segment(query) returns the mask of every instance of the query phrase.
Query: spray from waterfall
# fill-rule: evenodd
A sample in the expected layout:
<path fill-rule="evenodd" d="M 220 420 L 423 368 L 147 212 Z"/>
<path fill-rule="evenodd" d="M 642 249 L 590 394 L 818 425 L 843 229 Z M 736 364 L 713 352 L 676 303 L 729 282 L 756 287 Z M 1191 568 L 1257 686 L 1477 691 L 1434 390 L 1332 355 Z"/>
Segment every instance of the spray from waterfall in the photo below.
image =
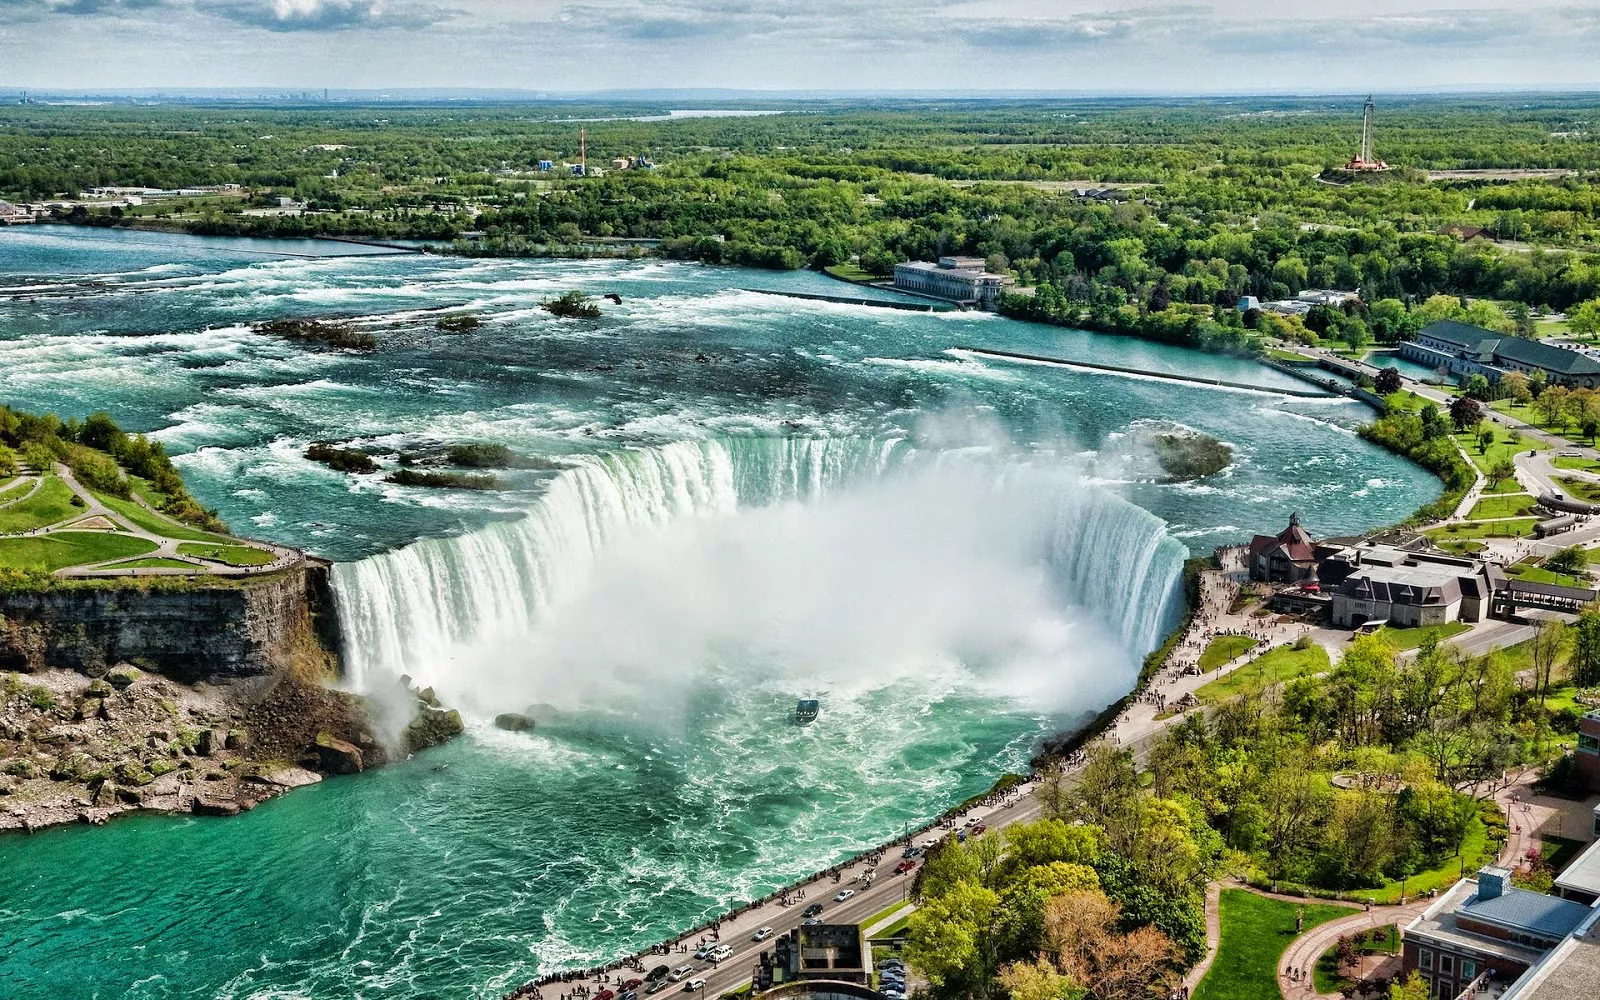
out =
<path fill-rule="evenodd" d="M 336 592 L 347 638 L 346 667 L 358 687 L 383 674 L 408 673 L 470 712 L 490 714 L 535 704 L 669 719 L 699 683 L 848 698 L 890 684 L 931 680 L 975 688 L 1044 712 L 1097 709 L 1123 693 L 1176 614 L 1183 552 L 1157 517 L 1085 484 L 1075 469 L 986 448 L 931 452 L 898 440 L 734 438 L 683 442 L 598 456 L 559 476 L 527 517 L 453 538 L 433 539 L 336 569 Z"/>

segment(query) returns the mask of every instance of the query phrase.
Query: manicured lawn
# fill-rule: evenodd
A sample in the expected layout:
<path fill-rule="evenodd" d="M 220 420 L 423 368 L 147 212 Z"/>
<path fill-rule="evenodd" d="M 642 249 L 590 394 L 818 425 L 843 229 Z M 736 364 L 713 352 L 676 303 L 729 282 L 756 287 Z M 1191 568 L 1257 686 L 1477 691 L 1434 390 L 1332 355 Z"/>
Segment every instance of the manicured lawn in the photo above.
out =
<path fill-rule="evenodd" d="M 1451 622 L 1441 626 L 1402 628 L 1383 627 L 1378 633 L 1394 650 L 1401 651 L 1418 648 L 1426 642 L 1432 634 L 1440 643 L 1451 637 L 1469 631 L 1471 626 L 1461 622 Z"/>
<path fill-rule="evenodd" d="M 96 497 L 108 507 L 143 529 L 164 537 L 203 542 L 214 542 L 229 543 L 232 539 L 202 531 L 185 525 L 173 519 L 146 509 L 132 500 L 125 500 L 96 493 Z"/>
<path fill-rule="evenodd" d="M 136 559 L 115 564 L 116 569 L 143 569 L 147 568 L 180 569 L 186 570 L 197 574 L 206 572 L 203 568 L 193 564 L 166 558 L 157 557 L 153 558 Z"/>
<path fill-rule="evenodd" d="M 49 535 L 15 538 L 0 538 L 0 566 L 27 571 L 48 572 L 67 567 L 141 555 L 157 548 L 154 542 L 124 534 L 105 532 L 62 532 Z"/>
<path fill-rule="evenodd" d="M 1516 494 L 1525 492 L 1525 488 L 1513 477 L 1509 477 L 1498 484 L 1486 483 L 1482 492 L 1484 496 Z"/>
<path fill-rule="evenodd" d="M 1331 668 L 1328 653 L 1320 646 L 1315 645 L 1303 650 L 1283 646 L 1270 650 L 1254 660 L 1200 687 L 1196 692 L 1196 697 L 1205 702 L 1223 701 L 1270 684 L 1285 682 L 1301 676 L 1325 672 Z"/>
<path fill-rule="evenodd" d="M 25 501 L 0 509 L 0 534 L 16 534 L 58 523 L 80 512 L 83 508 L 74 504 L 79 503 L 69 487 L 58 477 L 52 474 L 46 477 L 44 484 L 38 493 Z"/>
<path fill-rule="evenodd" d="M 1586 457 L 1558 455 L 1551 459 L 1552 465 L 1558 469 L 1600 472 L 1600 463 Z"/>
<path fill-rule="evenodd" d="M 1245 636 L 1224 635 L 1213 638 L 1199 658 L 1198 665 L 1202 672 L 1210 672 L 1257 646 L 1258 640 Z"/>
<path fill-rule="evenodd" d="M 888 276 L 872 274 L 863 270 L 856 264 L 852 262 L 845 262 L 827 267 L 825 271 L 833 276 L 856 282 L 866 282 L 881 279 Z"/>
<path fill-rule="evenodd" d="M 1449 525 L 1426 532 L 1429 538 L 1437 541 L 1475 539 L 1490 537 L 1522 537 L 1530 535 L 1537 518 L 1518 519 Z"/>
<path fill-rule="evenodd" d="M 1220 896 L 1220 942 L 1213 964 L 1194 992 L 1194 1000 L 1268 1000 L 1282 996 L 1277 984 L 1276 973 L 1279 958 L 1296 936 L 1325 922 L 1359 912 L 1351 907 L 1307 902 L 1303 904 L 1271 899 L 1241 889 L 1224 889 Z M 1301 931 L 1296 930 L 1297 915 L 1303 915 Z"/>
<path fill-rule="evenodd" d="M 232 566 L 247 566 L 264 565 L 272 562 L 276 557 L 272 552 L 248 546 L 207 544 L 186 542 L 178 545 L 179 554 L 225 563 Z"/>
<path fill-rule="evenodd" d="M 1342 974 L 1337 961 L 1337 944 L 1327 950 L 1319 959 L 1314 968 L 1314 984 L 1318 992 L 1326 994 L 1338 993 L 1353 982 Z M 1399 953 L 1400 937 L 1398 927 L 1392 924 L 1360 932 L 1362 937 L 1355 950 L 1360 955 Z"/>
<path fill-rule="evenodd" d="M 1562 489 L 1571 494 L 1574 498 L 1587 502 L 1600 502 L 1600 483 L 1594 483 L 1571 476 L 1555 477 Z"/>
<path fill-rule="evenodd" d="M 1520 440 L 1513 442 L 1510 438 L 1514 431 L 1494 426 L 1494 441 L 1486 451 L 1481 450 L 1475 434 L 1463 433 L 1454 435 L 1473 463 L 1481 471 L 1486 473 L 1497 462 L 1502 459 L 1509 461 L 1519 452 L 1548 449 L 1548 445 L 1519 434 Z"/>
<path fill-rule="evenodd" d="M 1526 493 L 1509 494 L 1483 497 L 1473 507 L 1467 516 L 1472 519 L 1489 519 L 1528 516 L 1532 513 L 1532 508 L 1537 502 L 1535 497 Z"/>
<path fill-rule="evenodd" d="M 1482 541 L 1463 541 L 1441 538 L 1434 541 L 1437 547 L 1447 553 L 1459 555 L 1472 555 L 1480 552 L 1486 547 Z"/>
<path fill-rule="evenodd" d="M 1418 411 L 1427 401 L 1411 390 L 1403 390 L 1384 397 L 1385 404 L 1392 410 L 1397 410 L 1411 412 Z"/>
<path fill-rule="evenodd" d="M 1555 572 L 1540 566 L 1519 563 L 1508 568 L 1506 573 L 1524 581 L 1550 584 L 1567 587 L 1588 588 L 1592 583 L 1586 578 L 1581 578 Z"/>
<path fill-rule="evenodd" d="M 18 482 L 14 477 L 5 481 L 8 485 L 0 485 L 0 503 L 6 503 L 20 499 L 32 489 L 34 484 L 32 480 Z"/>

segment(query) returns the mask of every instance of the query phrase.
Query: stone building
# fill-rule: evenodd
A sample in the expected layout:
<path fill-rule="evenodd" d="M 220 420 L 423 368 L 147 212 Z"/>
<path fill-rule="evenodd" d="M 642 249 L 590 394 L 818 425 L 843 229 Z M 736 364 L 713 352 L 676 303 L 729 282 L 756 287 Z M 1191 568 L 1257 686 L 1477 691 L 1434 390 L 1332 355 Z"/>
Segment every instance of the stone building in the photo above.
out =
<path fill-rule="evenodd" d="M 934 263 L 918 261 L 896 264 L 894 274 L 894 287 L 992 311 L 998 308 L 1000 296 L 1015 283 L 1011 276 L 986 273 L 984 259 L 975 257 L 947 256 Z"/>

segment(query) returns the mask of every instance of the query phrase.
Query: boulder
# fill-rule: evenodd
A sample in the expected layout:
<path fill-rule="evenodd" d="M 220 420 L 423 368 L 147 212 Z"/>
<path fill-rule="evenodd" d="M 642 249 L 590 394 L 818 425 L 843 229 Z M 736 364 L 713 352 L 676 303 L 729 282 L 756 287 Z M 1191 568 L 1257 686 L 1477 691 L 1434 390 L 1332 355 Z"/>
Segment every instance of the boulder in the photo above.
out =
<path fill-rule="evenodd" d="M 419 706 L 417 713 L 404 732 L 403 737 L 407 751 L 414 752 L 444 743 L 463 732 L 464 726 L 457 710 L 445 710 Z"/>
<path fill-rule="evenodd" d="M 191 812 L 196 815 L 215 816 L 237 816 L 241 810 L 238 803 L 229 800 L 211 799 L 196 796 L 191 803 Z"/>
<path fill-rule="evenodd" d="M 494 724 L 497 728 L 514 732 L 520 732 L 534 729 L 537 721 L 530 716 L 518 713 L 503 713 L 495 717 Z"/>
<path fill-rule="evenodd" d="M 121 664 L 114 668 L 107 674 L 106 679 L 112 687 L 118 690 L 124 690 L 136 682 L 140 675 L 140 671 L 131 665 Z"/>
<path fill-rule="evenodd" d="M 316 740 L 315 749 L 319 770 L 331 774 L 349 774 L 361 772 L 365 767 L 362 751 L 354 745 L 325 733 L 321 733 Z"/>
<path fill-rule="evenodd" d="M 194 750 L 197 755 L 207 757 L 212 756 L 218 748 L 224 744 L 226 739 L 225 735 L 219 738 L 215 731 L 208 728 L 200 730 L 195 741 Z"/>
<path fill-rule="evenodd" d="M 98 700 L 110 697 L 114 692 L 113 686 L 104 679 L 94 679 L 86 688 L 84 694 L 85 698 Z"/>

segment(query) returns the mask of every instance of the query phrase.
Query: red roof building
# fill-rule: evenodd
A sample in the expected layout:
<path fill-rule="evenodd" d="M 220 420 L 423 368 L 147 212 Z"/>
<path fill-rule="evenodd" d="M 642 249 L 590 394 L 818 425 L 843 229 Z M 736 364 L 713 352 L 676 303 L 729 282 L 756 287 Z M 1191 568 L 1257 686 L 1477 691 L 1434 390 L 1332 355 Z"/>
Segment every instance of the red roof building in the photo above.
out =
<path fill-rule="evenodd" d="M 1300 523 L 1298 513 L 1291 515 L 1288 526 L 1276 536 L 1256 534 L 1249 545 L 1248 564 L 1250 579 L 1262 582 L 1296 584 L 1315 581 L 1317 561 L 1316 544 Z"/>

